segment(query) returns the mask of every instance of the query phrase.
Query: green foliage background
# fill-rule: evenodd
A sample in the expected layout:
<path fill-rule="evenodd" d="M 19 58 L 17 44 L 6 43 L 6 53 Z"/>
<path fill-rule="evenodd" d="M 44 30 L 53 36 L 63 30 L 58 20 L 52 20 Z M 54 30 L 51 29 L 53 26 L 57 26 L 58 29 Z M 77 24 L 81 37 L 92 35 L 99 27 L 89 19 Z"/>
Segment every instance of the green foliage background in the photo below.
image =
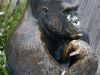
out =
<path fill-rule="evenodd" d="M 10 11 L 11 7 L 10 6 L 5 8 L 2 7 L 4 6 L 0 7 L 0 75 L 9 75 L 10 71 L 9 67 L 7 66 L 7 62 L 5 53 L 4 50 L 5 52 L 5 47 L 8 40 L 12 31 L 16 28 L 16 26 L 20 21 L 22 16 L 23 16 L 25 8 L 27 4 L 27 0 L 23 0 L 25 1 L 21 4 L 20 2 L 19 5 L 16 6 L 16 10 L 13 10 L 15 11 L 11 13 L 11 9 Z"/>

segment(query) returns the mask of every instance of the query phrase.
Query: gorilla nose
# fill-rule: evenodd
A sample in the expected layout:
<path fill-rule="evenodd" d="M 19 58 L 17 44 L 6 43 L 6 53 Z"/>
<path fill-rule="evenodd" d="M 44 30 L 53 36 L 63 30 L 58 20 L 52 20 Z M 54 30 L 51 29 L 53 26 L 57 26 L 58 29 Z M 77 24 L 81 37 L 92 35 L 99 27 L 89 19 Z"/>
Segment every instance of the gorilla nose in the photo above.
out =
<path fill-rule="evenodd" d="M 77 15 L 73 13 L 68 13 L 67 12 L 66 17 L 69 22 L 69 24 L 68 24 L 66 29 L 67 33 L 69 33 L 72 38 L 80 37 L 84 36 L 83 35 L 81 31 L 81 27 L 79 19 Z"/>
<path fill-rule="evenodd" d="M 74 26 L 80 26 L 80 22 L 78 16 L 74 15 L 76 16 L 72 16 L 69 14 L 67 15 L 66 16 L 68 21 L 73 23 Z"/>

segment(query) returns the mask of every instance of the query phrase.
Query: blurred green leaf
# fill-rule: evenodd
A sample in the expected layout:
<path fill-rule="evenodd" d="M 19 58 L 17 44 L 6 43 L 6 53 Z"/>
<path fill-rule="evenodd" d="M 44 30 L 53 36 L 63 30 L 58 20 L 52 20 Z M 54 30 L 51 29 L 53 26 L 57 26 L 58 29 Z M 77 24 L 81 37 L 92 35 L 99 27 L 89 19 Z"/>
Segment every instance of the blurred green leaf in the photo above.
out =
<path fill-rule="evenodd" d="M 6 47 L 6 42 L 7 42 L 10 36 L 10 33 L 15 29 L 17 24 L 20 22 L 21 18 L 23 15 L 25 8 L 27 4 L 27 1 L 29 0 L 24 0 L 25 3 L 21 4 L 20 2 L 18 6 L 16 6 L 16 10 L 14 10 L 14 11 L 10 16 L 8 12 L 10 12 L 8 10 L 10 9 L 5 9 L 5 11 L 3 7 L 1 8 L 0 9 L 0 75 L 8 75 L 10 71 L 10 70 L 7 64 L 6 56 L 4 51 L 5 45 Z M 10 8 L 6 6 L 5 8 Z M 4 12 L 2 10 L 3 8 Z"/>

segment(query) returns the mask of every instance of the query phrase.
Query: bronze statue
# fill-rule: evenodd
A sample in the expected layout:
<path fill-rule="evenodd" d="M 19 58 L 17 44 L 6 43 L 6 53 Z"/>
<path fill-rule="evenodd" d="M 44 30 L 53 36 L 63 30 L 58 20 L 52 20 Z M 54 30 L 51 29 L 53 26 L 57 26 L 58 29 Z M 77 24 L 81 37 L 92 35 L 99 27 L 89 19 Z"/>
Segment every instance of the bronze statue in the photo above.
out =
<path fill-rule="evenodd" d="M 78 22 L 79 19 L 77 19 L 77 9 L 79 5 L 77 0 L 30 0 L 22 22 L 21 23 L 16 29 L 13 33 L 9 41 L 6 52 L 7 56 L 9 62 L 8 63 L 12 71 L 12 75 L 81 75 L 94 75 L 96 71 L 97 67 L 97 58 L 92 50 L 87 43 L 89 43 L 89 38 L 87 33 L 85 33 L 84 29 L 83 31 L 80 24 L 78 24 L 79 20 Z M 69 63 L 68 68 L 64 68 L 66 69 L 64 71 L 62 67 L 63 62 L 65 64 Z M 79 48 L 77 48 L 77 45 L 79 45 Z M 73 60 L 73 57 L 77 57 L 75 58 Z M 90 73 L 88 72 L 93 71 Z M 81 69 L 80 67 L 78 66 L 81 66 Z M 75 40 L 77 41 L 72 41 Z M 69 44 L 72 43 L 71 45 Z"/>

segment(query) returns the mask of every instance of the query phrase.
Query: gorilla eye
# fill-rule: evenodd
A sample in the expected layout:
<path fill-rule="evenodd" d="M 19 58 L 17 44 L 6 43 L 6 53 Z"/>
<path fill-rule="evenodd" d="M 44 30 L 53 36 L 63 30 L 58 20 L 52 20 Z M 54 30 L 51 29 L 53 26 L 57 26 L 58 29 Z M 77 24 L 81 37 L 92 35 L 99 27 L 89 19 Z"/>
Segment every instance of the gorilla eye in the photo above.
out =
<path fill-rule="evenodd" d="M 45 13 L 48 12 L 48 7 L 45 6 L 41 9 L 43 9 Z"/>
<path fill-rule="evenodd" d="M 74 7 L 67 8 L 62 11 L 64 14 L 69 13 L 73 11 L 77 11 L 78 7 L 78 6 Z"/>
<path fill-rule="evenodd" d="M 70 9 L 66 9 L 62 11 L 64 14 L 71 12 L 70 11 Z"/>

